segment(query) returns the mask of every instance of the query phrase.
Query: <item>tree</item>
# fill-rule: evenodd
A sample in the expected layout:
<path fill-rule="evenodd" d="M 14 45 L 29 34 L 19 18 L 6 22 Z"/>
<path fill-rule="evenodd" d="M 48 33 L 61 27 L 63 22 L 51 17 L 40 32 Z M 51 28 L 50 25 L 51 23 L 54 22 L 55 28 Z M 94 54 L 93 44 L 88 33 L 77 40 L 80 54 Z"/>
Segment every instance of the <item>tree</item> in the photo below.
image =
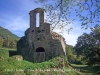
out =
<path fill-rule="evenodd" d="M 100 26 L 95 26 L 95 28 L 91 30 L 93 31 L 89 34 L 85 33 L 82 35 L 78 37 L 77 43 L 75 47 L 75 52 L 76 50 L 77 55 L 83 55 L 86 62 L 87 60 L 88 64 L 95 64 L 99 63 L 100 65 Z"/>
<path fill-rule="evenodd" d="M 44 10 L 45 8 L 48 13 L 47 18 L 48 18 L 48 22 L 50 22 L 53 26 L 54 28 L 57 27 L 60 29 L 63 29 L 71 23 L 77 18 L 75 17 L 80 18 L 78 19 L 82 22 L 81 23 L 82 28 L 94 27 L 94 25 L 99 25 L 100 21 L 100 16 L 99 18 L 100 12 L 100 0 L 34 0 L 34 2 L 39 3 L 41 3 L 41 5 L 42 3 Z M 73 29 L 71 28 L 67 29 L 69 30 Z"/>
<path fill-rule="evenodd" d="M 2 48 L 4 40 L 1 38 L 0 39 L 0 48 Z"/>
<path fill-rule="evenodd" d="M 82 61 L 80 61 L 82 60 L 80 59 L 84 57 L 81 55 L 77 57 L 77 55 L 73 46 L 69 45 L 66 45 L 66 53 L 68 60 L 69 63 L 74 64 L 86 64 Z"/>
<path fill-rule="evenodd" d="M 76 58 L 77 60 L 76 55 L 76 54 L 74 50 L 74 47 L 70 45 L 66 45 L 66 53 L 68 60 L 69 63 L 76 63 L 77 62 Z"/>

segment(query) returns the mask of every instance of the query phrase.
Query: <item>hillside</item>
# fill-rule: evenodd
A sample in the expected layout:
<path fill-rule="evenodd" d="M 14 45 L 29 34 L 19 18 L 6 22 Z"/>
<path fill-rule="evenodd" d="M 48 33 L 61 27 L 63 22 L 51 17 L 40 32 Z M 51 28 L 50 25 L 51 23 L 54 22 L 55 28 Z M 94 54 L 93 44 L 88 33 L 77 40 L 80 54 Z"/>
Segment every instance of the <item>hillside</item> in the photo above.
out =
<path fill-rule="evenodd" d="M 19 39 L 19 37 L 12 33 L 7 29 L 4 28 L 0 26 L 0 48 L 4 47 L 9 48 L 16 48 L 16 44 Z"/>
<path fill-rule="evenodd" d="M 4 28 L 0 26 L 0 38 L 7 39 L 8 37 L 14 39 L 19 39 L 19 37 L 14 34 L 7 29 Z"/>

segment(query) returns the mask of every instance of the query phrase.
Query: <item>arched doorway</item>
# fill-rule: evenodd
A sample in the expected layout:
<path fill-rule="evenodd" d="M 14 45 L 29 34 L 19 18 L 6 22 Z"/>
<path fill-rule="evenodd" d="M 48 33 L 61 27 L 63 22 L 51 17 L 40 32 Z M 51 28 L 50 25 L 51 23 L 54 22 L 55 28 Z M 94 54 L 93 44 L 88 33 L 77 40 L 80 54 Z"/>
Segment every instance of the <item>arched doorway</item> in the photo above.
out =
<path fill-rule="evenodd" d="M 36 50 L 36 52 L 45 52 L 45 49 L 42 47 L 38 47 Z"/>
<path fill-rule="evenodd" d="M 36 49 L 36 50 L 34 54 L 34 62 L 41 62 L 45 61 L 45 49 L 43 47 L 39 47 L 37 48 Z"/>

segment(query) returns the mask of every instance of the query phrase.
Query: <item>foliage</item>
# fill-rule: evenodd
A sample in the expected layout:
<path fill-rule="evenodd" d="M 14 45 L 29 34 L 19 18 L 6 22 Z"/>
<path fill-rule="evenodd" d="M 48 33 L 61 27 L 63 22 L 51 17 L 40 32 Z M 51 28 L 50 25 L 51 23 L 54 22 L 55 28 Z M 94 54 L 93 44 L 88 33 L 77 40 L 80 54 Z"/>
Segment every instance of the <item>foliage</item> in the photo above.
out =
<path fill-rule="evenodd" d="M 87 61 L 88 64 L 100 64 L 100 26 L 95 26 L 95 28 L 91 30 L 93 31 L 89 34 L 85 33 L 82 35 L 78 37 L 77 43 L 75 47 L 75 51 L 77 52 L 77 55 L 83 55 L 84 56 L 84 60 Z"/>
<path fill-rule="evenodd" d="M 69 45 L 66 46 L 66 51 L 68 59 L 68 62 L 71 64 L 83 64 L 81 61 L 82 56 L 77 57 L 77 55 L 73 46 Z"/>
<path fill-rule="evenodd" d="M 100 21 L 100 16 L 99 18 L 100 12 L 100 0 L 34 0 L 34 2 L 39 3 L 41 3 L 41 5 L 42 3 L 44 10 L 45 8 L 48 13 L 48 21 L 55 26 L 52 27 L 56 27 L 56 26 L 61 29 L 62 29 L 66 26 L 73 22 L 76 18 L 76 16 L 78 20 L 78 17 L 81 22 L 81 26 L 86 28 L 90 27 L 90 28 L 95 26 L 96 25 L 94 24 L 99 25 Z M 74 14 L 76 15 L 73 15 Z"/>
<path fill-rule="evenodd" d="M 73 47 L 74 46 L 68 45 L 66 47 L 66 51 L 68 59 L 68 62 L 73 63 L 77 60 L 75 60 L 76 58 L 76 56 L 72 53 L 75 53 Z"/>
<path fill-rule="evenodd" d="M 0 48 L 4 47 L 7 48 L 16 48 L 17 41 L 19 40 L 19 37 L 18 37 L 10 32 L 10 31 L 4 28 L 3 29 L 0 25 Z"/>
<path fill-rule="evenodd" d="M 3 45 L 4 39 L 0 38 L 0 49 Z"/>
<path fill-rule="evenodd" d="M 4 38 L 2 39 L 7 39 L 8 37 L 13 39 L 14 38 L 15 39 L 19 39 L 19 37 L 15 35 L 8 30 L 0 26 L 0 37 Z"/>

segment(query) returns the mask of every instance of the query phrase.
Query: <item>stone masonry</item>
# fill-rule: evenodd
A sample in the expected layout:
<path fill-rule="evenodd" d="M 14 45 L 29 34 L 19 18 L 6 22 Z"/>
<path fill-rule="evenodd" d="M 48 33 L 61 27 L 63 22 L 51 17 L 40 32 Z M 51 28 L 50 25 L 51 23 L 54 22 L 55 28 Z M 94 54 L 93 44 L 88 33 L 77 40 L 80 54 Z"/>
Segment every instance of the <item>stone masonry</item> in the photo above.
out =
<path fill-rule="evenodd" d="M 64 56 L 66 55 L 65 44 L 65 39 L 62 37 L 64 36 L 62 36 L 57 33 L 52 31 L 52 25 L 48 23 L 45 22 L 46 18 L 45 17 L 45 11 L 46 13 L 45 9 L 39 8 L 37 8 L 35 9 L 31 11 L 30 10 L 29 16 L 30 14 L 30 28 L 28 28 L 25 32 L 25 36 L 22 37 L 17 43 L 17 54 L 22 55 L 24 60 L 27 60 L 33 62 L 42 62 L 53 58 L 57 56 Z M 36 27 L 36 14 L 39 13 L 39 18 L 40 22 L 39 27 Z"/>

